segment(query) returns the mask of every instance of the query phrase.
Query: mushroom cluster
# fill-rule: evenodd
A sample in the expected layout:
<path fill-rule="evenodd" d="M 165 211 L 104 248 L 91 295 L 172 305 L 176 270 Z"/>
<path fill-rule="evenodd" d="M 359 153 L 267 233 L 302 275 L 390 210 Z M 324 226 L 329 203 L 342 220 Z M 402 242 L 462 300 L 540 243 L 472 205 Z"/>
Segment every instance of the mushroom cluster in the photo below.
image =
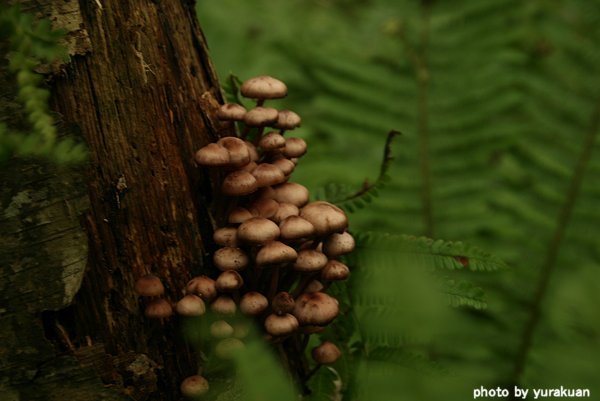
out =
<path fill-rule="evenodd" d="M 295 112 L 263 106 L 266 100 L 281 98 L 287 96 L 287 87 L 283 82 L 268 76 L 259 76 L 244 82 L 240 88 L 242 96 L 256 100 L 256 106 L 248 110 L 240 104 L 225 104 L 218 109 L 217 116 L 220 120 L 237 122 L 243 127 L 240 137 L 224 137 L 199 149 L 194 156 L 198 166 L 220 169 L 224 174 L 220 191 L 232 206 L 224 218 L 226 223 L 214 231 L 214 241 L 219 247 L 213 254 L 215 277 L 201 276 L 193 278 L 186 286 L 185 295 L 176 305 L 176 313 L 187 316 L 197 316 L 205 313 L 206 305 L 221 319 L 211 325 L 211 333 L 222 341 L 233 340 L 233 330 L 227 319 L 238 312 L 256 320 L 264 330 L 265 339 L 273 343 L 280 343 L 296 336 L 302 336 L 305 344 L 307 335 L 320 332 L 337 317 L 339 310 L 338 301 L 326 292 L 331 283 L 348 278 L 349 268 L 338 259 L 354 249 L 354 238 L 347 232 L 348 220 L 343 210 L 330 203 L 322 201 L 309 202 L 309 190 L 302 185 L 289 180 L 299 160 L 308 150 L 304 139 L 284 136 L 285 132 L 300 127 L 301 119 Z M 313 350 L 312 354 L 318 366 L 335 362 L 341 354 L 334 344 L 325 342 Z"/>

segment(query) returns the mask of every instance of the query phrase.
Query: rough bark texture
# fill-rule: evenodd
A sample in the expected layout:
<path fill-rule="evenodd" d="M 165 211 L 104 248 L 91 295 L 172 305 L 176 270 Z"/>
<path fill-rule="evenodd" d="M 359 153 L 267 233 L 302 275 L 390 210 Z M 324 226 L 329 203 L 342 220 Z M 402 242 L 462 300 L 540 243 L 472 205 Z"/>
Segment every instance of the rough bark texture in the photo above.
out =
<path fill-rule="evenodd" d="M 26 2 L 28 10 L 36 10 L 68 29 L 74 44 L 71 61 L 52 77 L 52 103 L 64 126 L 79 131 L 89 145 L 90 157 L 89 169 L 55 171 L 55 167 L 16 162 L 2 171 L 0 252 L 0 285 L 2 292 L 0 310 L 0 400 L 176 400 L 181 398 L 178 389 L 181 378 L 196 372 L 198 362 L 178 331 L 176 318 L 161 323 L 143 318 L 143 302 L 132 292 L 135 279 L 150 272 L 163 278 L 169 300 L 176 300 L 189 277 L 203 271 L 211 246 L 212 221 L 208 205 L 212 203 L 210 177 L 193 163 L 193 151 L 229 131 L 212 117 L 222 97 L 195 14 L 193 1 L 96 0 L 92 1 L 47 0 Z M 11 103 L 9 94 L 2 100 Z"/>

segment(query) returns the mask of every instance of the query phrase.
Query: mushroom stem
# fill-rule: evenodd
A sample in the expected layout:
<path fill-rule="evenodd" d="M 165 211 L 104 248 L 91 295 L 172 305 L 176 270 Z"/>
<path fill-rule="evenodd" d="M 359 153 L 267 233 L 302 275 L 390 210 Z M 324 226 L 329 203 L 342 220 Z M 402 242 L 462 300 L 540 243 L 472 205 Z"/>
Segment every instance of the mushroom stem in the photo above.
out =
<path fill-rule="evenodd" d="M 263 126 L 259 127 L 255 137 L 253 143 L 255 146 L 258 146 L 258 144 L 261 138 L 265 128 L 266 127 Z"/>
<path fill-rule="evenodd" d="M 302 277 L 300 281 L 292 292 L 292 296 L 295 298 L 302 294 L 308 285 L 318 274 L 318 272 L 315 274 L 307 274 Z"/>
<path fill-rule="evenodd" d="M 279 282 L 280 270 L 280 266 L 274 266 L 273 269 L 271 277 L 270 285 L 268 294 L 268 298 L 270 302 L 272 301 L 277 292 Z"/>
<path fill-rule="evenodd" d="M 251 128 L 247 125 L 244 128 L 244 129 L 240 135 L 240 139 L 245 140 L 250 131 Z"/>
<path fill-rule="evenodd" d="M 254 107 L 258 107 L 263 106 L 263 105 L 265 101 L 265 99 L 258 98 L 256 102 L 256 106 Z"/>

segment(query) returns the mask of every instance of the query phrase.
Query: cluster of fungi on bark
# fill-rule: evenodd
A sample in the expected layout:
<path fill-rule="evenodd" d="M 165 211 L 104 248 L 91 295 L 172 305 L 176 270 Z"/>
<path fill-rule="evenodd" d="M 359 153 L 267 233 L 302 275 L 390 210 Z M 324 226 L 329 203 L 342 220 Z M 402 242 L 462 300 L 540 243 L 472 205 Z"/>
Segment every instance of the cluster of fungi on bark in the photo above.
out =
<path fill-rule="evenodd" d="M 260 76 L 244 82 L 240 89 L 242 96 L 256 100 L 256 106 L 248 111 L 240 104 L 224 104 L 217 112 L 218 119 L 225 121 L 243 122 L 244 126 L 240 137 L 224 137 L 199 149 L 194 157 L 199 166 L 221 169 L 226 173 L 221 185 L 222 195 L 235 199 L 237 205 L 228 212 L 226 225 L 215 230 L 214 242 L 221 247 L 213 254 L 214 267 L 220 272 L 214 279 L 207 276 L 194 277 L 186 286 L 183 297 L 174 306 L 162 297 L 164 289 L 159 278 L 151 275 L 140 278 L 136 284 L 136 293 L 149 299 L 144 310 L 148 318 L 167 319 L 174 313 L 191 317 L 204 315 L 208 306 L 218 319 L 210 327 L 210 334 L 219 340 L 215 347 L 215 355 L 225 358 L 244 343 L 234 335 L 231 319 L 238 311 L 256 321 L 263 329 L 265 339 L 272 344 L 279 344 L 290 339 L 296 339 L 297 351 L 303 354 L 310 335 L 321 332 L 339 313 L 338 301 L 325 292 L 332 281 L 347 279 L 349 268 L 337 258 L 354 250 L 354 238 L 347 232 L 348 220 L 344 212 L 333 204 L 321 201 L 309 202 L 309 191 L 302 185 L 288 181 L 298 161 L 308 150 L 305 141 L 299 138 L 284 138 L 284 132 L 299 127 L 301 119 L 295 112 L 262 106 L 266 100 L 285 97 L 288 89 L 283 82 L 268 76 Z M 325 341 L 311 351 L 316 365 L 311 372 L 321 365 L 334 363 L 342 354 L 332 342 Z M 183 394 L 192 397 L 206 393 L 209 382 L 199 374 L 184 379 L 181 386 Z M 309 377 L 308 365 L 304 363 L 302 376 Z M 252 130 L 255 134 L 251 142 L 247 136 Z M 271 132 L 264 133 L 266 127 L 274 128 Z"/>

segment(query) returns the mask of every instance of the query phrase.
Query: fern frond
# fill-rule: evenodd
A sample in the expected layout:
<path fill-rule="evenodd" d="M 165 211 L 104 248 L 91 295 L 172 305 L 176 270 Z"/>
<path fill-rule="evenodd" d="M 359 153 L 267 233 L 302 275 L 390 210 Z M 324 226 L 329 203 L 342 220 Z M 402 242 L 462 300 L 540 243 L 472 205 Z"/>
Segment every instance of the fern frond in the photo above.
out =
<path fill-rule="evenodd" d="M 380 167 L 378 176 L 372 184 L 366 179 L 361 188 L 354 192 L 350 192 L 348 186 L 343 184 L 329 184 L 316 194 L 323 193 L 323 199 L 335 204 L 348 212 L 353 212 L 356 208 L 361 209 L 367 204 L 372 202 L 373 198 L 378 196 L 380 190 L 390 181 L 389 170 L 394 159 L 392 155 L 392 145 L 393 139 L 401 133 L 393 130 L 388 133 L 384 148 L 383 156 Z"/>

